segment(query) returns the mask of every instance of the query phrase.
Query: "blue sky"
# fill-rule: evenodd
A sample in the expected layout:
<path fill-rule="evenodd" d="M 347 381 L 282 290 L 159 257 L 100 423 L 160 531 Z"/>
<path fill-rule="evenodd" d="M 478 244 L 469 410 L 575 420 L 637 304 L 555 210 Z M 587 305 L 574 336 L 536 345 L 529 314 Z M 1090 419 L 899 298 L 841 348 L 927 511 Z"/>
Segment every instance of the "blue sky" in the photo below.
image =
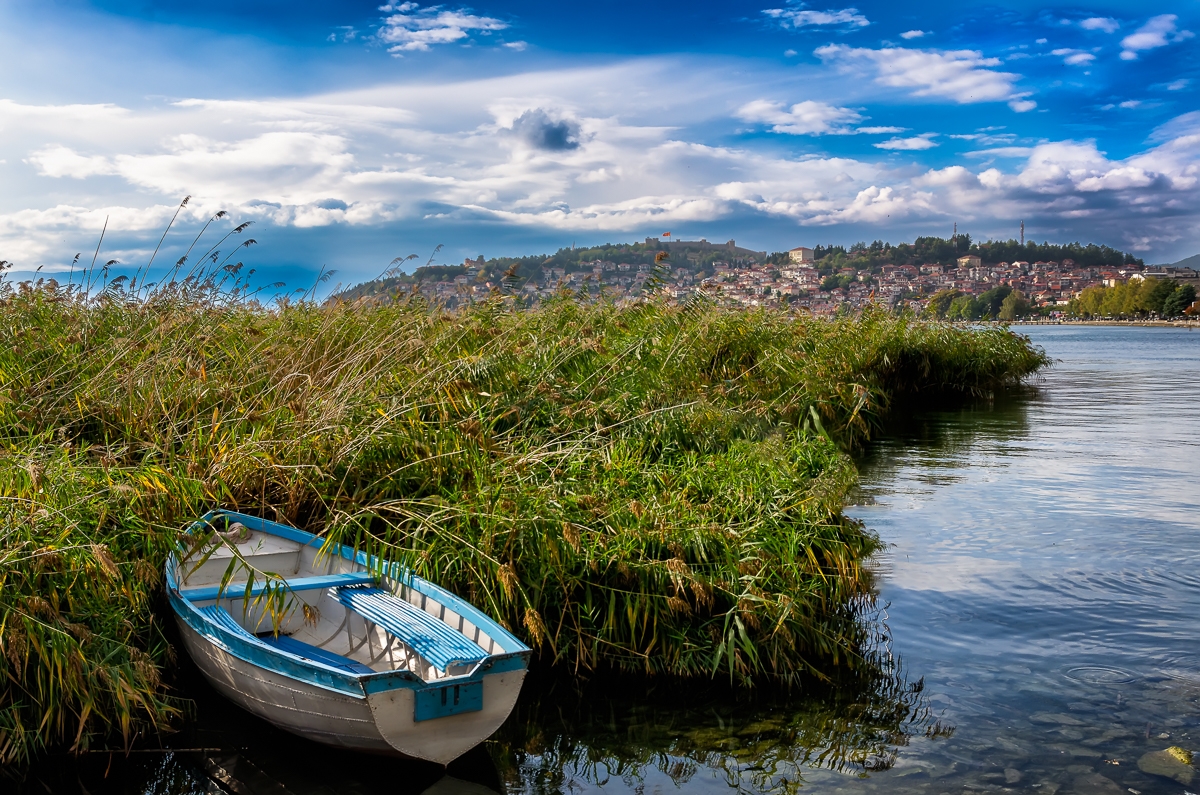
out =
<path fill-rule="evenodd" d="M 157 260 L 173 262 L 212 213 L 228 210 L 213 231 L 247 220 L 258 246 L 237 255 L 265 277 L 304 286 L 323 265 L 347 281 L 369 278 L 396 256 L 443 248 L 437 260 L 553 251 L 559 246 L 656 237 L 730 239 L 759 250 L 949 233 L 954 223 L 977 239 L 1016 236 L 1020 220 L 1035 239 L 1098 241 L 1135 251 L 1151 262 L 1173 261 L 1200 251 L 1200 2 L 1051 4 L 726 2 L 569 4 L 542 2 L 443 4 L 253 0 L 190 3 L 137 0 L 7 0 L 0 10 L 0 256 L 22 271 L 62 269 L 76 252 L 92 252 L 107 218 L 101 261 L 114 258 L 131 267 L 146 262 L 184 195 L 192 195 Z"/>

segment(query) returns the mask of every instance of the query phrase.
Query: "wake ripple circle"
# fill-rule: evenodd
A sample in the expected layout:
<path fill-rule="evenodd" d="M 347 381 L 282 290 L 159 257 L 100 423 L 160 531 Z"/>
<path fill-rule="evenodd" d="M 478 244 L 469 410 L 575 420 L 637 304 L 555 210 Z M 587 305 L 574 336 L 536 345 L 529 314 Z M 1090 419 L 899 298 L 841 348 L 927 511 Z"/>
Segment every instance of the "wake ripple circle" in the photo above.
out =
<path fill-rule="evenodd" d="M 1081 666 L 1069 669 L 1064 673 L 1068 678 L 1082 683 L 1093 684 L 1120 684 L 1132 682 L 1139 678 L 1136 674 L 1120 668 L 1104 666 Z"/>

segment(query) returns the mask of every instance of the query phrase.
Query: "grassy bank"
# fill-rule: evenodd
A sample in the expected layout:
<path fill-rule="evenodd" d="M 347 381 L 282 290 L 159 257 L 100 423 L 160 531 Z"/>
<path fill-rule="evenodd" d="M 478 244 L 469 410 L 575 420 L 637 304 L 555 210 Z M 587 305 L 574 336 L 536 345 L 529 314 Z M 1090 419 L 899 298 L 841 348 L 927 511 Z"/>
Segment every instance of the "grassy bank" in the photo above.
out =
<path fill-rule="evenodd" d="M 51 285 L 6 295 L 0 303 L 0 640 L 0 761 L 20 761 L 50 743 L 81 748 L 113 734 L 129 740 L 170 723 L 179 708 L 161 681 L 173 658 L 153 605 L 167 551 L 184 523 L 216 504 L 256 512 L 411 562 L 414 569 L 471 599 L 560 666 L 781 682 L 855 663 L 867 638 L 856 612 L 869 597 L 869 579 L 859 565 L 879 542 L 840 513 L 856 473 L 841 449 L 864 441 L 900 393 L 984 392 L 1015 382 L 1047 362 L 1022 339 L 1002 329 L 967 330 L 875 313 L 831 322 L 710 306 L 580 304 L 567 300 L 516 312 L 499 299 L 451 315 L 414 302 L 371 307 L 295 305 L 265 309 L 214 291 L 175 286 L 134 301 L 118 291 L 88 301 Z"/>

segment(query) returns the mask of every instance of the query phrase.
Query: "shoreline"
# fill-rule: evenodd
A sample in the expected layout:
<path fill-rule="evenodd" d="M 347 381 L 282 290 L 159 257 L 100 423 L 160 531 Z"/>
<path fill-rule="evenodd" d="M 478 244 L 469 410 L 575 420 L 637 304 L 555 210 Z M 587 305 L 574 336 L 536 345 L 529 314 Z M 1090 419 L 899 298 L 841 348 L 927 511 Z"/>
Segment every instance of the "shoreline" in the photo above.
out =
<path fill-rule="evenodd" d="M 1095 326 L 1183 328 L 1194 329 L 1200 329 L 1200 321 L 1163 321 L 1159 320 L 1151 321 L 1085 320 L 1042 320 L 1040 321 L 1013 321 L 1007 325 L 1014 326 Z"/>

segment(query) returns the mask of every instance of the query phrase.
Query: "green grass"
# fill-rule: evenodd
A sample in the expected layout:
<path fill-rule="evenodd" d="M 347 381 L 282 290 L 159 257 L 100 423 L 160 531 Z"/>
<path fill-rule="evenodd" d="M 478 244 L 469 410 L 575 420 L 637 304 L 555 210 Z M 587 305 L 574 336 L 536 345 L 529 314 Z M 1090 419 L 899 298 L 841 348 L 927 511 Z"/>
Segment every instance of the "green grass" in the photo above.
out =
<path fill-rule="evenodd" d="M 50 282 L 0 294 L 0 679 L 0 762 L 20 762 L 52 744 L 81 749 L 119 735 L 126 742 L 172 724 L 182 705 L 162 683 L 173 656 L 154 605 L 165 557 L 183 525 L 215 505 L 253 512 L 399 559 L 478 604 L 533 646 L 541 658 L 573 672 L 607 668 L 651 674 L 787 684 L 859 663 L 870 632 L 858 618 L 872 593 L 862 564 L 880 542 L 840 511 L 857 475 L 844 450 L 864 443 L 902 393 L 982 393 L 1014 383 L 1048 363 L 1026 340 L 1002 329 L 967 330 L 874 311 L 834 321 L 728 309 L 702 302 L 679 308 L 655 301 L 628 307 L 560 300 L 521 311 L 502 298 L 450 314 L 414 299 L 385 305 L 284 303 L 268 308 L 207 285 L 183 281 L 132 295 L 112 287 L 89 299 Z"/>

